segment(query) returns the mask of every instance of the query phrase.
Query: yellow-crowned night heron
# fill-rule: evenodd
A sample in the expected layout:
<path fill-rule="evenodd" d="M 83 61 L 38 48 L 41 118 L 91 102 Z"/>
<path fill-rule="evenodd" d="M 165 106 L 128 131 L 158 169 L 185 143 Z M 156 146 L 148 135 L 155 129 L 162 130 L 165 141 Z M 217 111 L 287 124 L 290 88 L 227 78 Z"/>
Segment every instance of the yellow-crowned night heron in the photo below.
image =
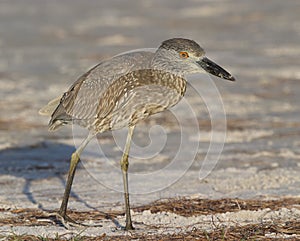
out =
<path fill-rule="evenodd" d="M 72 155 L 65 191 L 59 212 L 60 217 L 66 221 L 72 221 L 66 214 L 69 196 L 75 172 L 81 153 L 85 147 L 96 134 L 109 130 L 113 130 L 125 127 L 129 128 L 123 156 L 120 162 L 123 176 L 126 216 L 126 230 L 133 229 L 130 212 L 128 185 L 128 160 L 131 138 L 136 124 L 150 115 L 160 112 L 178 103 L 185 93 L 186 87 L 185 74 L 205 71 L 221 78 L 234 81 L 234 77 L 225 70 L 205 57 L 205 52 L 195 41 L 181 38 L 173 38 L 163 42 L 154 53 L 146 51 L 137 51 L 116 56 L 97 65 L 79 78 L 61 97 L 52 101 L 39 112 L 43 114 L 50 115 L 49 130 L 55 130 L 66 124 L 77 124 L 90 130 L 88 136 Z"/>

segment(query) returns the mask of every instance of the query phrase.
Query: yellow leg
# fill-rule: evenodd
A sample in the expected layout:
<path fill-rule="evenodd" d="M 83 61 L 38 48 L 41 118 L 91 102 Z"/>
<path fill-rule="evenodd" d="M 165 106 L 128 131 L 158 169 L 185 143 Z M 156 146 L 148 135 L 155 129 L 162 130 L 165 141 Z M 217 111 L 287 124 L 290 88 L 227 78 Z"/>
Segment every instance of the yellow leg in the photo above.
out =
<path fill-rule="evenodd" d="M 69 227 L 66 224 L 66 222 L 77 223 L 68 217 L 66 213 L 67 209 L 68 202 L 71 189 L 75 173 L 77 165 L 80 159 L 80 154 L 81 154 L 83 150 L 89 142 L 95 135 L 96 134 L 90 133 L 87 138 L 86 138 L 72 155 L 68 175 L 66 186 L 62 202 L 58 213 L 61 218 L 63 223 L 65 227 Z"/>
<path fill-rule="evenodd" d="M 134 228 L 132 224 L 131 216 L 130 211 L 129 193 L 128 188 L 128 168 L 129 164 L 128 159 L 131 141 L 132 136 L 134 128 L 134 126 L 129 127 L 129 128 L 126 142 L 122 158 L 120 163 L 123 177 L 124 192 L 125 204 L 126 223 L 125 230 L 133 230 Z"/>

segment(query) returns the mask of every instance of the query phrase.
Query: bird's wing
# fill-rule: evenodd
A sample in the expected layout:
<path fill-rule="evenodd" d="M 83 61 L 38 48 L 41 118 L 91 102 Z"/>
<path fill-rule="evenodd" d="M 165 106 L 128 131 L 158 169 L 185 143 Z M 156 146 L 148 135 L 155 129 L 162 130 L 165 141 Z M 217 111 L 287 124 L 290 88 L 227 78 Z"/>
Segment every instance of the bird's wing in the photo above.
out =
<path fill-rule="evenodd" d="M 122 76 L 134 70 L 143 69 L 148 67 L 153 57 L 154 53 L 149 51 L 137 51 L 116 56 L 97 65 L 83 75 L 71 86 L 67 92 L 65 92 L 56 108 L 52 114 L 52 117 L 49 123 L 49 129 L 55 129 L 62 124 L 70 122 L 73 120 L 85 120 L 99 118 L 99 111 L 97 114 L 97 108 L 100 100 L 103 94 L 109 87 L 111 85 Z M 101 117 L 105 116 L 115 106 L 110 106 L 112 103 L 107 99 L 107 104 L 105 110 L 101 111 Z"/>

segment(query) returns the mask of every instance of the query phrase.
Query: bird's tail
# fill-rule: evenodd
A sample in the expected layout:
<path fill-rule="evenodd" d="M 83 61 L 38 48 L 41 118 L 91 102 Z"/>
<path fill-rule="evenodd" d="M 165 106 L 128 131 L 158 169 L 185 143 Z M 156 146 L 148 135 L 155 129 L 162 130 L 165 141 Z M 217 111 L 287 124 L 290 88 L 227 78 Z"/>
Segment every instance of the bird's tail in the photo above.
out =
<path fill-rule="evenodd" d="M 59 105 L 62 97 L 61 96 L 52 100 L 46 105 L 40 109 L 38 113 L 41 115 L 48 116 L 52 117 L 52 116 L 55 111 Z M 57 129 L 63 125 L 63 122 L 58 120 L 53 121 L 51 117 L 51 119 L 49 125 L 49 130 L 52 131 L 56 130 Z"/>
<path fill-rule="evenodd" d="M 38 113 L 41 115 L 47 116 L 51 116 L 59 104 L 61 99 L 61 95 L 60 97 L 58 97 L 52 100 L 46 105 L 40 109 Z"/>

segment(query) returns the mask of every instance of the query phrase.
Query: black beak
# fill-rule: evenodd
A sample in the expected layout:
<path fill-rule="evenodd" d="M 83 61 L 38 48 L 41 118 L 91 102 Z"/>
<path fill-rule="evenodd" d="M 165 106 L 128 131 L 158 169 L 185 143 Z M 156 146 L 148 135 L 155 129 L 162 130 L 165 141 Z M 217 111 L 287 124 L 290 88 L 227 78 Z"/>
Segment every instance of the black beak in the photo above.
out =
<path fill-rule="evenodd" d="M 196 62 L 206 71 L 211 74 L 226 80 L 235 81 L 235 79 L 231 74 L 221 67 L 212 61 L 205 57 L 200 60 Z"/>

